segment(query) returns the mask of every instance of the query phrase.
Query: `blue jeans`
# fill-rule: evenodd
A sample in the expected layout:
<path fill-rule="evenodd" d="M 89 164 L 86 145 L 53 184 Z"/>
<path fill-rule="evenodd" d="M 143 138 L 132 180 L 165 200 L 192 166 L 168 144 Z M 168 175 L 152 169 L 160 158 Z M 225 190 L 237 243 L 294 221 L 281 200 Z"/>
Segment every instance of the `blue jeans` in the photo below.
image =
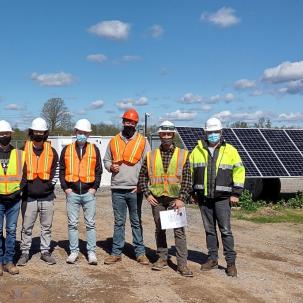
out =
<path fill-rule="evenodd" d="M 138 208 L 137 193 L 133 193 L 128 189 L 112 189 L 112 203 L 114 214 L 115 221 L 114 224 L 113 245 L 112 250 L 112 255 L 117 256 L 121 255 L 124 247 L 125 241 L 125 226 L 127 211 L 128 207 L 131 227 L 132 228 L 133 244 L 135 251 L 136 258 L 137 257 L 145 254 L 145 248 L 143 242 L 142 232 L 139 218 L 138 209 L 142 210 L 141 209 L 140 204 Z"/>
<path fill-rule="evenodd" d="M 225 258 L 228 263 L 234 263 L 236 258 L 236 253 L 234 249 L 234 240 L 233 235 L 231 229 L 231 224 L 230 219 L 231 213 L 229 201 L 229 198 L 223 199 L 217 198 L 219 199 L 205 199 L 199 203 L 200 209 L 205 230 L 206 234 L 206 240 L 208 251 L 209 259 L 216 260 L 218 259 L 218 252 L 219 244 L 216 227 L 217 222 L 220 232 L 223 245 L 223 250 Z"/>
<path fill-rule="evenodd" d="M 80 210 L 81 206 L 83 208 L 84 218 L 85 223 L 86 227 L 87 239 L 87 252 L 95 252 L 96 248 L 96 231 L 95 226 L 96 204 L 96 197 L 92 194 L 88 192 L 85 194 L 79 195 L 73 192 L 67 195 L 67 207 L 68 223 L 68 227 L 69 247 L 71 252 L 79 252 L 79 237 L 78 226 Z"/>
<path fill-rule="evenodd" d="M 17 223 L 21 202 L 20 200 L 16 202 L 0 202 L 0 264 L 12 263 L 15 252 L 16 233 Z M 6 220 L 6 236 L 5 245 L 3 245 L 3 227 L 4 217 Z M 3 251 L 5 247 L 5 252 Z"/>

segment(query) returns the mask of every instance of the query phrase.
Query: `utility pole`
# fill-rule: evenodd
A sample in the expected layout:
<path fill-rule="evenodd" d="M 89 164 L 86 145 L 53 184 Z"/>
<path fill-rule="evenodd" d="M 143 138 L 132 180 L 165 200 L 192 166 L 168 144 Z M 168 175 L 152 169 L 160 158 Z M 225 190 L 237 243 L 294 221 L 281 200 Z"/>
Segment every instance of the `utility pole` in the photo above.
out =
<path fill-rule="evenodd" d="M 144 130 L 144 136 L 148 135 L 147 134 L 147 118 L 151 115 L 149 113 L 145 113 L 145 117 Z"/>

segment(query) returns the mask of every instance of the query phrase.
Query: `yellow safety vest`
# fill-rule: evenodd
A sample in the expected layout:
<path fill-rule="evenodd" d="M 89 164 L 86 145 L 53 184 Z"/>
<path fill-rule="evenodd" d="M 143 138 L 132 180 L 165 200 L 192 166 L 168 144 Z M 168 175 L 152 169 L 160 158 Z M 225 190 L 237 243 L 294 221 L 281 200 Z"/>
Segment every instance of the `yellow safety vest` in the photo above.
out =
<path fill-rule="evenodd" d="M 180 192 L 182 177 L 182 171 L 188 155 L 188 151 L 176 147 L 167 169 L 167 172 L 164 171 L 162 159 L 160 149 L 156 149 L 147 153 L 147 166 L 149 178 L 149 189 L 154 196 L 158 197 L 162 196 L 166 196 L 174 198 L 178 197 Z"/>
<path fill-rule="evenodd" d="M 2 165 L 0 165 L 0 194 L 3 195 L 9 195 L 19 190 L 20 190 L 20 184 L 22 179 L 24 163 L 25 163 L 25 152 L 20 150 L 14 149 L 10 152 L 10 156 L 8 166 L 6 173 L 5 174 Z"/>
<path fill-rule="evenodd" d="M 237 150 L 231 145 L 227 143 L 223 144 L 219 147 L 219 152 L 218 157 L 216 163 L 216 183 L 215 190 L 221 192 L 227 192 L 231 193 L 234 186 L 240 188 L 244 188 L 245 176 L 245 169 L 243 165 L 240 157 Z M 207 169 L 209 153 L 202 143 L 200 139 L 197 146 L 193 150 L 190 155 L 190 162 L 193 180 L 193 187 L 195 190 L 204 191 L 204 195 L 207 196 L 208 194 L 208 178 Z"/>

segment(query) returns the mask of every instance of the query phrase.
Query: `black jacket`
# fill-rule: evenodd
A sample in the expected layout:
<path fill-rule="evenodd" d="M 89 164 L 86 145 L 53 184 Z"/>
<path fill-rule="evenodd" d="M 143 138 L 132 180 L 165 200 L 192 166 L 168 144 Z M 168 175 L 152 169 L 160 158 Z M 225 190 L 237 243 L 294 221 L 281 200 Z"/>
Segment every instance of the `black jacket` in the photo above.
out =
<path fill-rule="evenodd" d="M 66 169 L 65 162 L 65 154 L 67 146 L 63 148 L 63 149 L 60 156 L 60 162 L 59 175 L 61 186 L 64 191 L 69 188 L 74 192 L 77 194 L 83 194 L 87 193 L 90 188 L 92 188 L 96 190 L 99 188 L 101 180 L 101 176 L 103 171 L 101 159 L 100 152 L 97 146 L 95 144 L 94 146 L 96 153 L 96 158 L 95 177 L 95 181 L 91 183 L 84 183 L 79 180 L 80 181 L 74 182 L 67 182 L 65 179 L 65 173 Z M 81 159 L 80 148 L 78 144 L 76 144 L 76 151 L 79 159 Z M 83 146 L 83 149 L 82 154 L 84 155 L 86 151 L 87 143 Z"/>
<path fill-rule="evenodd" d="M 27 185 L 24 189 L 23 194 L 23 200 L 31 201 L 36 200 L 43 200 L 50 201 L 54 199 L 55 197 L 54 190 L 56 182 L 56 179 L 54 179 L 56 172 L 56 171 L 58 164 L 58 155 L 55 149 L 53 148 L 52 147 L 53 155 L 53 160 L 51 168 L 50 176 L 50 180 L 43 180 L 38 177 L 36 179 L 32 180 L 27 180 Z M 43 147 L 40 149 L 33 147 L 34 154 L 38 157 L 42 154 L 43 150 Z"/>
<path fill-rule="evenodd" d="M 27 182 L 26 177 L 27 172 L 26 165 L 27 164 L 24 164 L 23 173 L 22 179 L 20 183 L 20 190 L 17 191 L 9 195 L 0 195 L 0 202 L 15 202 L 20 200 L 21 198 L 22 189 L 25 187 Z M 4 150 L 0 145 L 0 166 L 1 164 L 4 170 L 6 170 L 7 169 L 10 156 L 12 150 L 16 148 L 11 145 L 10 145 Z"/>

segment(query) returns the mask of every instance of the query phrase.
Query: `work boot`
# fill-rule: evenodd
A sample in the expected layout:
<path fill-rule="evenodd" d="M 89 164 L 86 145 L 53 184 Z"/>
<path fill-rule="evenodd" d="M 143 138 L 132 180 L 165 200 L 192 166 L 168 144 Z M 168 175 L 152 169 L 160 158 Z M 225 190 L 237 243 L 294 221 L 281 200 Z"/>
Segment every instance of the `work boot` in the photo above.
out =
<path fill-rule="evenodd" d="M 122 257 L 121 256 L 117 256 L 112 255 L 108 256 L 106 259 L 105 257 L 104 264 L 109 265 L 114 264 L 118 262 L 122 261 Z"/>
<path fill-rule="evenodd" d="M 20 258 L 19 259 L 17 263 L 17 266 L 25 266 L 27 263 L 29 259 L 29 254 L 26 253 L 22 253 Z"/>
<path fill-rule="evenodd" d="M 71 264 L 73 264 L 77 261 L 78 257 L 78 252 L 71 252 L 71 253 L 68 257 L 66 261 L 66 263 Z"/>
<path fill-rule="evenodd" d="M 12 263 L 8 263 L 4 265 L 4 271 L 10 273 L 8 274 L 14 275 L 19 274 L 19 269 Z"/>
<path fill-rule="evenodd" d="M 152 270 L 162 271 L 161 270 L 168 267 L 167 260 L 166 260 L 159 258 L 154 264 L 153 262 Z"/>
<path fill-rule="evenodd" d="M 149 261 L 147 257 L 145 256 L 147 255 L 141 255 L 137 257 L 137 262 L 142 265 L 149 265 L 150 262 Z"/>
<path fill-rule="evenodd" d="M 0 276 L 4 275 L 3 274 L 3 266 L 4 265 L 0 264 Z"/>
<path fill-rule="evenodd" d="M 216 260 L 208 259 L 207 262 L 201 265 L 201 270 L 204 271 L 208 271 L 213 269 L 217 269 L 218 267 L 218 261 Z"/>
<path fill-rule="evenodd" d="M 193 277 L 193 272 L 189 269 L 187 265 L 181 265 L 180 267 L 179 265 L 177 269 L 180 274 L 185 277 Z"/>
<path fill-rule="evenodd" d="M 44 261 L 49 265 L 53 265 L 56 264 L 56 261 L 54 257 L 48 252 L 43 252 L 42 254 L 41 252 L 41 256 L 40 259 Z"/>
<path fill-rule="evenodd" d="M 95 252 L 91 252 L 93 251 L 89 252 L 88 253 L 88 263 L 91 265 L 97 265 L 98 261 L 97 263 L 97 258 Z"/>
<path fill-rule="evenodd" d="M 227 276 L 236 277 L 237 277 L 237 270 L 235 264 L 236 263 L 227 263 L 227 267 L 226 272 Z"/>

